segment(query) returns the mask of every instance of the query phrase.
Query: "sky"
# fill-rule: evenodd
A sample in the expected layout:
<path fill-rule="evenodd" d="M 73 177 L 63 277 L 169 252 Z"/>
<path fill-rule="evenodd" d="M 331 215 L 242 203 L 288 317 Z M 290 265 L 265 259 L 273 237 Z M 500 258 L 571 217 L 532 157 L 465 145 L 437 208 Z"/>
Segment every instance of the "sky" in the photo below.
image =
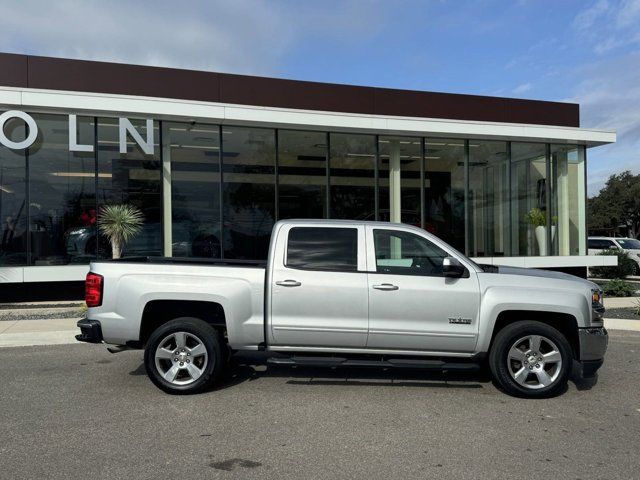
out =
<path fill-rule="evenodd" d="M 597 193 L 610 174 L 629 169 L 640 174 L 640 0 L 474 0 L 395 0 L 275 0 L 111 1 L 73 0 L 0 0 L 0 51 L 16 53 L 109 61 L 373 86 L 573 102 L 580 104 L 582 127 L 617 131 L 618 143 L 588 150 L 588 182 L 590 195 Z"/>

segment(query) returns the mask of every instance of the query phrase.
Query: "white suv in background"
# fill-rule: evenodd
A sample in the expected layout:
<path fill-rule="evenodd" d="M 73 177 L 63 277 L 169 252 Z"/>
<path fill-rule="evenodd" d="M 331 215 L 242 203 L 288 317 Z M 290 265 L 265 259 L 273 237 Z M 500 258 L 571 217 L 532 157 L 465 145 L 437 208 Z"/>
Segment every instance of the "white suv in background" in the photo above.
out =
<path fill-rule="evenodd" d="M 588 255 L 596 255 L 605 250 L 610 249 L 619 249 L 625 251 L 629 254 L 629 258 L 634 261 L 634 268 L 632 275 L 640 275 L 640 240 L 622 237 L 588 237 Z"/>

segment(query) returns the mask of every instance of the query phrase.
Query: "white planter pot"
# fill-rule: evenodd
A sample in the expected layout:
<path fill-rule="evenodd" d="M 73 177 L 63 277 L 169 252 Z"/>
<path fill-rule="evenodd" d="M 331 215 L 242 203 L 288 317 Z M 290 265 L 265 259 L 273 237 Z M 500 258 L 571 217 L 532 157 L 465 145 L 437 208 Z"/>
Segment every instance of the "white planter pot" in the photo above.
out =
<path fill-rule="evenodd" d="M 546 226 L 536 226 L 535 229 L 535 234 L 538 246 L 539 254 L 541 256 L 547 256 L 546 233 Z M 551 229 L 551 243 L 553 244 L 555 237 L 556 230 L 556 226 L 552 224 Z"/>
<path fill-rule="evenodd" d="M 547 254 L 546 249 L 546 226 L 536 226 L 535 229 L 535 234 L 538 246 L 538 251 L 540 256 L 544 256 Z"/>

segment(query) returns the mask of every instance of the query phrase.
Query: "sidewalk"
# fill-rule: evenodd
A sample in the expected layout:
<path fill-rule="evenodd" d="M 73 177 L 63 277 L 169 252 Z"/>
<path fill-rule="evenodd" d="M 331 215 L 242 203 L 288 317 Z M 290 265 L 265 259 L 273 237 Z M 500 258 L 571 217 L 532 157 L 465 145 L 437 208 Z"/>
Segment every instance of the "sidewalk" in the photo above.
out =
<path fill-rule="evenodd" d="M 58 318 L 31 320 L 27 319 L 17 320 L 6 320 L 0 321 L 0 347 L 25 346 L 46 345 L 69 344 L 77 343 L 75 335 L 81 333 L 76 324 L 81 317 L 79 316 L 74 318 Z"/>
<path fill-rule="evenodd" d="M 48 345 L 73 344 L 79 344 L 74 336 L 80 332 L 75 323 L 83 317 L 79 315 L 72 318 L 51 318 L 4 320 L 0 321 L 0 348 L 5 347 Z M 614 330 L 640 331 L 640 320 L 620 319 L 605 319 L 605 325 L 607 329 Z"/>

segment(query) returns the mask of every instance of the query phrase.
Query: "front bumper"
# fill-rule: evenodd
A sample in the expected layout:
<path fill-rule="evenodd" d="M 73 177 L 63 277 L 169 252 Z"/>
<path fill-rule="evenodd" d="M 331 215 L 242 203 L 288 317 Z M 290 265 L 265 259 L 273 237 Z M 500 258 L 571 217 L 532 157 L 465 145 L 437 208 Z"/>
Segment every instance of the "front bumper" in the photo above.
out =
<path fill-rule="evenodd" d="M 75 336 L 76 340 L 83 342 L 92 343 L 102 343 L 103 341 L 101 326 L 100 322 L 96 320 L 82 319 L 77 322 L 77 326 L 81 329 L 81 333 Z"/>
<path fill-rule="evenodd" d="M 591 328 L 579 328 L 580 362 L 583 377 L 590 377 L 594 375 L 603 363 L 608 344 L 608 331 L 603 327 L 595 327 Z"/>
<path fill-rule="evenodd" d="M 580 328 L 579 331 L 580 355 L 580 360 L 583 361 L 602 360 L 607 349 L 608 341 L 608 331 L 603 327 L 593 327 L 591 328 Z"/>

